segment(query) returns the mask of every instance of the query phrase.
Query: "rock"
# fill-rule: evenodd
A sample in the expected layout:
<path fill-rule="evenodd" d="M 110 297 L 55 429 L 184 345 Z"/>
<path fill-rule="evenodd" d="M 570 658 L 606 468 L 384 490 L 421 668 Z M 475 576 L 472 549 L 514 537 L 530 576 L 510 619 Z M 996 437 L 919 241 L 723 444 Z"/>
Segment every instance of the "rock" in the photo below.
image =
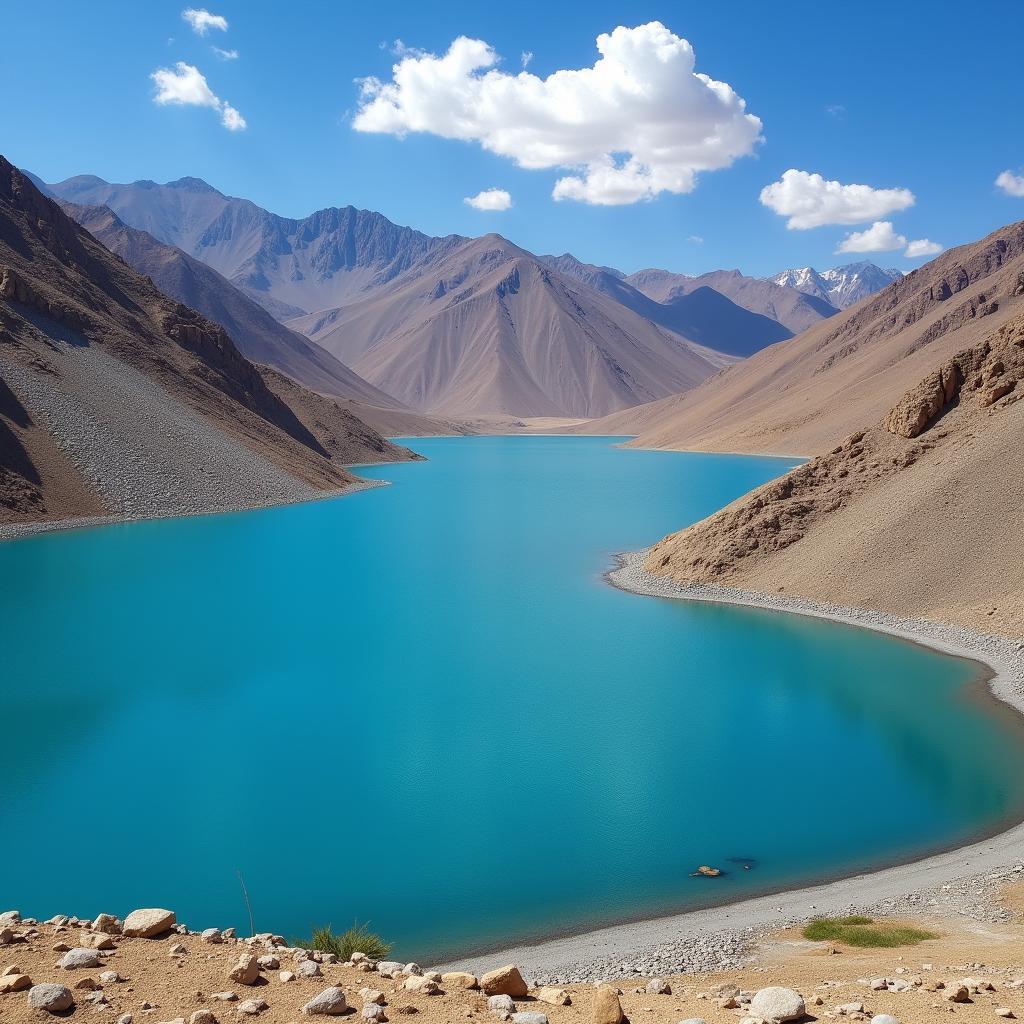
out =
<path fill-rule="evenodd" d="M 721 869 L 707 865 L 700 865 L 692 874 L 693 876 L 714 877 L 718 877 L 722 874 Z"/>
<path fill-rule="evenodd" d="M 403 1005 L 398 1007 L 396 1012 L 401 1015 L 414 1015 L 419 1013 L 419 1009 L 413 1005 Z"/>
<path fill-rule="evenodd" d="M 467 972 L 455 971 L 457 972 L 446 972 L 440 975 L 440 982 L 448 989 L 460 989 L 473 990 L 479 988 L 479 982 L 476 976 Z"/>
<path fill-rule="evenodd" d="M 296 966 L 296 971 L 298 975 L 309 978 L 322 976 L 322 972 L 319 964 L 312 960 L 307 959 L 299 962 Z"/>
<path fill-rule="evenodd" d="M 849 1003 L 841 1004 L 836 1007 L 836 1012 L 842 1015 L 861 1015 L 865 1013 L 865 1006 L 863 1002 L 851 1002 Z"/>
<path fill-rule="evenodd" d="M 996 1007 L 994 1011 L 997 1016 L 1006 1019 L 1015 1019 L 1015 1015 L 1012 1009 L 1005 1007 Z"/>
<path fill-rule="evenodd" d="M 512 997 L 506 994 L 499 994 L 488 997 L 487 1008 L 489 1012 L 500 1015 L 511 1015 L 516 1009 L 515 1003 L 513 1002 Z"/>
<path fill-rule="evenodd" d="M 894 1016 L 887 1014 L 877 1014 L 871 1018 L 871 1024 L 900 1024 L 900 1021 Z"/>
<path fill-rule="evenodd" d="M 961 984 L 957 985 L 952 985 L 946 993 L 945 998 L 949 1001 L 955 1003 L 965 1003 L 970 1002 L 970 994 L 967 986 Z"/>
<path fill-rule="evenodd" d="M 16 936 L 12 928 L 4 926 L 6 927 L 0 927 L 0 946 L 6 946 L 12 944 L 15 940 Z"/>
<path fill-rule="evenodd" d="M 440 984 L 442 980 L 442 976 L 440 972 L 436 971 L 427 971 L 423 973 L 423 977 L 436 983 Z"/>
<path fill-rule="evenodd" d="M 658 978 L 653 978 L 647 984 L 645 990 L 646 994 L 665 995 L 671 995 L 672 991 L 671 986 L 663 980 Z"/>
<path fill-rule="evenodd" d="M 111 984 L 123 982 L 125 979 L 116 971 L 109 970 L 101 973 L 99 977 L 101 982 L 105 984 Z"/>
<path fill-rule="evenodd" d="M 543 986 L 537 993 L 536 997 L 539 1001 L 554 1005 L 571 1005 L 571 999 L 569 995 L 564 989 L 553 986 Z"/>
<path fill-rule="evenodd" d="M 704 1020 L 700 1018 L 686 1018 L 688 1019 L 681 1020 L 678 1024 L 707 1024 Z"/>
<path fill-rule="evenodd" d="M 377 1022 L 386 1022 L 388 1018 L 382 1005 L 374 1003 L 366 1003 L 362 1008 L 361 1013 L 361 1017 L 365 1020 Z"/>
<path fill-rule="evenodd" d="M 90 991 L 94 990 L 98 987 L 96 981 L 92 978 L 88 976 L 84 976 L 76 981 L 73 987 L 77 990 Z"/>
<path fill-rule="evenodd" d="M 238 964 L 227 973 L 231 981 L 250 986 L 256 984 L 260 976 L 259 967 L 256 957 L 247 954 L 240 957 Z"/>
<path fill-rule="evenodd" d="M 116 1024 L 133 1024 L 133 1015 L 130 1013 L 125 1013 L 117 1018 Z"/>
<path fill-rule="evenodd" d="M 28 1006 L 32 1009 L 36 1009 L 55 1014 L 69 1010 L 75 1004 L 71 991 L 66 986 L 59 984 L 39 984 L 31 987 L 28 992 Z"/>
<path fill-rule="evenodd" d="M 59 962 L 58 967 L 68 970 L 81 969 L 90 969 L 100 966 L 102 962 L 98 952 L 92 949 L 78 948 L 73 948 L 66 952 Z"/>
<path fill-rule="evenodd" d="M 112 950 L 116 948 L 115 944 L 111 935 L 100 932 L 81 932 L 79 938 L 80 948 L 100 950 Z"/>
<path fill-rule="evenodd" d="M 348 1009 L 345 995 L 342 989 L 338 987 L 331 987 L 326 989 L 312 999 L 303 1006 L 302 1013 L 309 1015 L 316 1015 L 339 1016 L 345 1014 Z"/>
<path fill-rule="evenodd" d="M 441 990 L 437 982 L 430 978 L 425 977 L 421 975 L 411 975 L 404 980 L 403 987 L 404 989 L 426 995 L 433 995 L 440 994 Z"/>
<path fill-rule="evenodd" d="M 289 970 L 283 970 L 279 972 L 279 980 L 283 983 L 289 983 L 295 981 L 297 977 L 295 973 Z"/>
<path fill-rule="evenodd" d="M 206 929 L 201 932 L 201 937 L 202 941 L 212 944 L 220 944 L 224 942 L 224 937 L 220 929 L 211 927 Z"/>
<path fill-rule="evenodd" d="M 960 368 L 951 360 L 909 390 L 885 418 L 884 427 L 892 434 L 909 439 L 919 436 L 939 415 L 945 407 L 959 393 L 962 377 Z"/>
<path fill-rule="evenodd" d="M 125 919 L 122 926 L 122 933 L 126 936 L 131 937 L 152 938 L 160 936 L 172 929 L 176 923 L 176 917 L 173 911 L 155 908 L 133 910 Z"/>
<path fill-rule="evenodd" d="M 523 1011 L 512 1014 L 511 1020 L 517 1024 L 548 1024 L 548 1019 L 546 1015 L 542 1013 L 534 1011 Z"/>
<path fill-rule="evenodd" d="M 273 955 L 265 955 L 258 957 L 259 967 L 263 970 L 278 970 L 280 967 L 280 961 L 278 957 Z"/>
<path fill-rule="evenodd" d="M 800 1019 L 805 1013 L 805 1004 L 801 995 L 792 989 L 776 986 L 771 986 L 758 991 L 751 1000 L 750 1015 L 762 1018 L 767 1021 L 782 1022 Z"/>
<path fill-rule="evenodd" d="M 380 990 L 365 987 L 359 990 L 359 995 L 364 1003 L 372 1003 L 380 1005 L 384 1005 L 386 1001 L 384 995 Z"/>
<path fill-rule="evenodd" d="M 31 987 L 32 983 L 29 975 L 18 973 L 6 974 L 0 978 L 0 994 L 6 994 L 21 991 Z"/>
<path fill-rule="evenodd" d="M 7 911 L 0 913 L 0 928 L 7 926 L 17 925 L 21 923 L 21 916 L 19 911 Z"/>
<path fill-rule="evenodd" d="M 114 935 L 122 934 L 122 926 L 119 920 L 113 915 L 101 913 L 92 921 L 91 930 L 107 934 Z"/>
<path fill-rule="evenodd" d="M 189 1019 L 189 1024 L 218 1024 L 217 1018 L 212 1011 L 206 1008 L 202 1008 L 194 1012 Z"/>
<path fill-rule="evenodd" d="M 380 974 L 385 977 L 390 978 L 401 972 L 403 964 L 393 961 L 382 961 L 377 964 L 377 969 Z"/>
<path fill-rule="evenodd" d="M 270 1008 L 264 999 L 249 999 L 240 1003 L 236 1011 L 240 1015 L 255 1016 Z"/>
<path fill-rule="evenodd" d="M 594 1024 L 620 1024 L 624 1020 L 624 1016 L 618 994 L 612 986 L 602 984 L 597 986 L 592 1018 Z"/>
<path fill-rule="evenodd" d="M 237 994 L 233 991 L 222 991 L 222 992 L 211 993 L 211 999 L 231 1002 L 236 1001 L 238 998 Z"/>
<path fill-rule="evenodd" d="M 187 955 L 189 951 L 185 945 L 181 943 L 174 943 L 169 950 L 169 956 L 180 956 Z"/>
<path fill-rule="evenodd" d="M 484 993 L 488 995 L 504 994 L 516 998 L 527 996 L 528 988 L 518 968 L 512 964 L 506 966 L 486 973 L 480 979 L 480 986 Z"/>

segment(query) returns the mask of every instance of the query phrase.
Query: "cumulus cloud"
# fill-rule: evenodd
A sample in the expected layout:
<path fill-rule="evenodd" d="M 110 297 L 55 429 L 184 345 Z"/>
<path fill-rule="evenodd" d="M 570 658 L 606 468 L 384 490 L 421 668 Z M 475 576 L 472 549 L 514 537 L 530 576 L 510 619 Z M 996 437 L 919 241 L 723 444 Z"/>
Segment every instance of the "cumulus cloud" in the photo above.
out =
<path fill-rule="evenodd" d="M 463 198 L 464 203 L 478 210 L 485 211 L 506 211 L 513 205 L 511 196 L 509 192 L 496 188 L 491 188 L 481 191 L 475 196 Z"/>
<path fill-rule="evenodd" d="M 212 14 L 205 9 L 187 8 L 182 13 L 182 17 L 191 27 L 196 34 L 203 36 L 212 28 L 221 31 L 228 31 L 228 22 L 223 16 Z"/>
<path fill-rule="evenodd" d="M 698 173 L 728 167 L 738 158 L 750 154 L 761 138 L 761 120 L 745 111 L 745 101 L 728 85 L 696 71 L 693 47 L 657 21 L 633 28 L 620 27 L 596 39 L 599 57 L 592 67 L 557 71 L 543 79 L 524 70 L 514 75 L 498 69 L 499 55 L 483 40 L 458 37 L 443 56 L 413 53 L 402 57 L 393 67 L 389 82 L 372 77 L 360 81 L 360 105 L 352 124 L 356 130 L 401 136 L 414 131 L 475 143 L 528 169 L 566 168 L 574 172 L 555 182 L 553 197 L 614 206 L 653 198 L 663 192 L 684 193 L 694 189 Z"/>
<path fill-rule="evenodd" d="M 999 174 L 995 181 L 996 186 L 1000 188 L 1005 194 L 1015 197 L 1024 197 L 1024 176 L 1015 175 L 1009 170 L 1005 170 Z"/>
<path fill-rule="evenodd" d="M 910 241 L 903 255 L 909 259 L 935 255 L 943 251 L 944 247 L 940 244 L 926 238 Z"/>
<path fill-rule="evenodd" d="M 184 105 L 206 107 L 219 111 L 221 122 L 229 131 L 240 131 L 246 128 L 246 122 L 238 110 L 218 97 L 209 86 L 205 77 L 195 66 L 178 61 L 173 68 L 160 68 L 150 75 L 156 86 L 155 102 L 160 105 Z"/>
<path fill-rule="evenodd" d="M 902 248 L 907 245 L 907 239 L 902 235 L 896 233 L 891 222 L 887 221 L 877 221 L 865 230 L 848 234 L 842 241 L 836 251 L 838 253 L 855 253 L 891 251 Z"/>
<path fill-rule="evenodd" d="M 789 168 L 779 180 L 763 188 L 760 194 L 760 202 L 781 216 L 788 217 L 787 228 L 800 230 L 829 225 L 851 225 L 875 220 L 886 215 L 912 206 L 915 201 L 914 193 L 904 188 L 877 189 L 863 184 L 844 185 L 837 181 L 826 180 L 819 174 Z"/>
<path fill-rule="evenodd" d="M 214 53 L 223 60 L 236 60 L 239 56 L 239 52 L 235 49 L 223 49 L 217 46 L 213 46 Z"/>

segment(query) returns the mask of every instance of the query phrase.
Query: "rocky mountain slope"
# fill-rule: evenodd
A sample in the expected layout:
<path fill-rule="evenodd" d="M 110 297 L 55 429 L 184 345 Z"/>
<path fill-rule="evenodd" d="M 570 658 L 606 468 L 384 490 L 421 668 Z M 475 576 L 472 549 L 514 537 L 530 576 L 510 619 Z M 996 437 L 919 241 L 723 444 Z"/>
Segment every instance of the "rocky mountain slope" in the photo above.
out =
<path fill-rule="evenodd" d="M 727 356 L 686 341 L 601 294 L 558 273 L 498 235 L 488 235 L 466 243 L 427 270 L 401 276 L 387 288 L 359 302 L 290 322 L 368 379 L 411 406 L 444 415 L 496 412 L 525 416 L 592 416 L 645 401 L 648 397 L 692 386 L 731 361 Z"/>
<path fill-rule="evenodd" d="M 0 522 L 13 523 L 97 515 L 127 517 L 244 507 L 307 498 L 353 485 L 356 479 L 342 467 L 348 463 L 412 458 L 324 397 L 305 391 L 246 360 L 222 327 L 165 295 L 79 226 L 7 161 L 0 157 L 0 504 Z"/>
<path fill-rule="evenodd" d="M 1024 534 L 1020 520 L 1024 498 L 1024 314 L 1019 313 L 1000 326 L 986 330 L 982 339 L 948 357 L 932 352 L 932 368 L 881 417 L 852 433 L 828 452 L 736 502 L 715 515 L 654 545 L 646 561 L 647 570 L 685 582 L 712 582 L 742 589 L 773 592 L 939 620 L 1020 638 L 1024 621 Z M 1018 293 L 1024 293 L 1024 276 L 1019 273 Z"/>
<path fill-rule="evenodd" d="M 127 226 L 107 207 L 63 203 L 65 211 L 108 248 L 141 274 L 148 276 L 161 291 L 224 327 L 240 350 L 248 359 L 274 367 L 307 387 L 331 396 L 391 409 L 401 409 L 401 404 L 360 377 L 320 347 L 298 332 L 288 329 L 216 271 L 177 248 L 160 242 L 147 232 Z"/>
<path fill-rule="evenodd" d="M 669 304 L 702 288 L 710 288 L 747 310 L 776 321 L 787 329 L 787 336 L 792 336 L 835 314 L 838 309 L 824 298 L 807 294 L 793 287 L 743 275 L 737 270 L 719 270 L 692 277 L 655 269 L 647 269 L 630 275 L 626 281 L 657 302 Z"/>
<path fill-rule="evenodd" d="M 868 261 L 861 261 L 819 272 L 810 267 L 789 269 L 771 277 L 769 281 L 779 286 L 793 289 L 827 302 L 839 309 L 848 308 L 903 276 L 901 271 L 893 268 L 883 269 Z"/>
<path fill-rule="evenodd" d="M 585 429 L 601 433 L 637 434 L 637 446 L 805 455 L 826 452 L 853 432 L 881 419 L 903 394 L 936 365 L 980 341 L 1015 314 L 1024 301 L 1024 221 L 997 230 L 983 240 L 947 252 L 865 300 L 792 339 L 763 350 L 686 393 L 594 422 Z"/>

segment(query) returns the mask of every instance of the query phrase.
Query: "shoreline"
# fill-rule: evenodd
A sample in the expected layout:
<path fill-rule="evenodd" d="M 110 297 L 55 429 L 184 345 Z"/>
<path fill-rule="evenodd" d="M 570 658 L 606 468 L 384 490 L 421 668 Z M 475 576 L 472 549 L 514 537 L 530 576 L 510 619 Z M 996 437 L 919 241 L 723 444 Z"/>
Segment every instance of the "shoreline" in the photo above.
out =
<path fill-rule="evenodd" d="M 280 508 L 340 498 L 374 488 L 390 486 L 390 481 L 359 478 L 356 482 L 343 488 L 304 495 L 296 495 L 292 500 L 253 504 L 247 503 L 215 508 L 172 511 L 158 514 L 129 516 L 116 514 L 22 523 L 0 523 L 0 544 L 45 534 L 89 529 L 106 526 L 174 519 L 184 519 L 215 515 Z M 361 465 L 368 466 L 403 464 L 390 462 L 386 463 L 367 463 Z"/>
<path fill-rule="evenodd" d="M 545 981 L 564 983 L 659 973 L 672 974 L 737 966 L 747 946 L 764 934 L 817 917 L 870 911 L 876 914 L 939 912 L 943 901 L 953 914 L 966 914 L 965 896 L 978 890 L 978 878 L 990 883 L 1004 877 L 1024 881 L 1024 820 L 1015 814 L 1011 823 L 996 823 L 990 832 L 972 836 L 949 847 L 866 871 L 853 871 L 802 885 L 695 909 L 611 925 L 464 957 L 447 966 L 458 968 L 472 963 L 485 970 L 511 961 Z M 707 584 L 683 584 L 647 572 L 643 567 L 646 550 L 618 555 L 618 565 L 604 574 L 608 584 L 641 596 L 734 605 L 828 620 L 888 634 L 977 664 L 986 671 L 982 684 L 991 698 L 1024 717 L 1024 641 L 980 634 L 966 628 L 798 598 L 770 595 Z"/>

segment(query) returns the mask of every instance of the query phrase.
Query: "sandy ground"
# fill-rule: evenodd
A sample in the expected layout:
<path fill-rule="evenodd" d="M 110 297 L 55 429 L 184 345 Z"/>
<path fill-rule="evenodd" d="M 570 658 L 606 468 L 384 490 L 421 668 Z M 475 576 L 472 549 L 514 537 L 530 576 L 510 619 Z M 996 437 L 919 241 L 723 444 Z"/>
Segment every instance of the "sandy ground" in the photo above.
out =
<path fill-rule="evenodd" d="M 1024 1012 L 1024 927 L 1021 922 L 1022 886 L 1008 888 L 1003 898 L 1013 917 L 1007 923 L 984 926 L 968 921 L 918 916 L 907 922 L 934 930 L 938 937 L 915 946 L 886 950 L 862 950 L 807 942 L 797 929 L 779 930 L 757 943 L 753 963 L 734 971 L 667 977 L 671 994 L 647 994 L 645 978 L 616 982 L 624 1011 L 631 1021 L 672 1022 L 697 1017 L 711 1024 L 731 1024 L 745 1016 L 744 1008 L 721 1005 L 716 986 L 733 985 L 747 993 L 776 983 L 797 989 L 807 1001 L 810 1020 L 852 1015 L 836 1011 L 845 1004 L 862 1003 L 868 1013 L 890 1013 L 906 1024 L 937 1020 L 952 1012 L 962 1021 L 995 1021 L 997 1008 L 1006 1008 L 1019 1018 Z M 424 1022 L 457 1021 L 476 1017 L 493 1021 L 481 992 L 443 984 L 443 994 L 428 996 L 402 990 L 401 981 L 342 965 L 322 965 L 323 977 L 282 982 L 279 971 L 295 969 L 293 952 L 256 943 L 253 954 L 278 956 L 280 968 L 265 969 L 258 985 L 246 986 L 230 980 L 227 973 L 251 947 L 240 941 L 211 946 L 195 935 L 171 935 L 155 939 L 113 938 L 116 948 L 105 954 L 103 966 L 68 971 L 55 966 L 62 953 L 53 949 L 56 944 L 78 945 L 86 932 L 75 926 L 40 925 L 28 939 L 0 949 L 0 971 L 15 966 L 35 983 L 59 982 L 72 989 L 77 1005 L 69 1016 L 112 1021 L 129 1012 L 135 1021 L 171 1022 L 206 1007 L 221 1021 L 246 1019 L 237 1009 L 245 999 L 263 1000 L 268 1006 L 256 1019 L 272 1024 L 305 1020 L 301 1007 L 330 984 L 342 987 L 355 1015 L 365 1003 L 358 991 L 367 986 L 383 993 L 390 1021 L 411 1015 Z M 544 1013 L 551 1022 L 592 1021 L 594 986 L 570 984 L 568 1007 L 536 1001 L 536 990 L 516 1001 L 518 1010 Z M 26 991 L 0 995 L 0 1019 L 14 1023 L 48 1019 L 48 1015 L 28 1008 Z M 953 1004 L 944 995 L 964 978 L 990 981 L 994 988 L 973 991 L 970 1002 Z M 895 982 L 907 991 L 873 991 L 870 982 L 880 977 Z M 103 1001 L 96 1006 L 87 1000 L 89 983 L 99 985 Z M 101 983 L 101 971 L 117 971 L 125 981 Z M 213 992 L 236 991 L 238 1002 L 214 1000 Z M 176 955 L 170 951 L 179 943 L 186 952 Z"/>

